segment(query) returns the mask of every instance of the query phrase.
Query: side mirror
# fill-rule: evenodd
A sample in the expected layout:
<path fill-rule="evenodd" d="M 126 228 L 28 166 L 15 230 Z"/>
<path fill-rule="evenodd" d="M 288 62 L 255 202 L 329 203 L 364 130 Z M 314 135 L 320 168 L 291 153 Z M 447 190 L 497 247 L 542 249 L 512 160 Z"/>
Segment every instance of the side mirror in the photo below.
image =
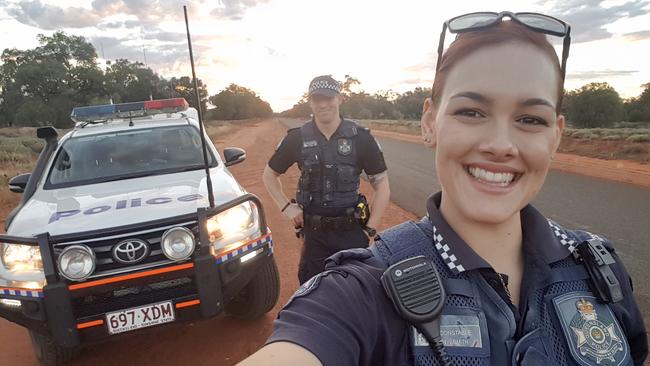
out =
<path fill-rule="evenodd" d="M 231 147 L 232 148 L 224 148 L 223 152 L 225 160 L 225 166 L 229 166 L 237 164 L 245 160 L 246 158 L 246 153 L 243 149 Z"/>
<path fill-rule="evenodd" d="M 19 193 L 23 193 L 31 174 L 32 173 L 25 173 L 14 177 L 9 180 L 8 185 L 9 183 L 9 188 L 11 192 Z"/>
<path fill-rule="evenodd" d="M 45 126 L 47 127 L 41 127 L 37 129 L 37 137 L 40 139 L 46 139 L 46 140 L 59 137 L 58 136 L 58 134 L 54 128 L 50 126 Z"/>

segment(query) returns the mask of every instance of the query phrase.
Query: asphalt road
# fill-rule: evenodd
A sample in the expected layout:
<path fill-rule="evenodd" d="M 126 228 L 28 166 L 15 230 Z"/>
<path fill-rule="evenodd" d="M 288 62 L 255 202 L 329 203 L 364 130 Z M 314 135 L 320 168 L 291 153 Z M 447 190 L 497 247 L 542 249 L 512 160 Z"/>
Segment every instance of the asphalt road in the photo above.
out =
<path fill-rule="evenodd" d="M 581 229 L 603 235 L 611 240 L 634 281 L 635 295 L 645 317 L 646 325 L 650 329 L 650 283 L 647 269 L 650 259 L 650 189 L 574 174 L 556 171 L 551 171 L 542 190 L 533 202 L 534 206 L 548 217 L 569 228 Z M 427 197 L 440 189 L 434 168 L 434 153 L 421 145 L 384 138 L 378 138 L 383 149 L 386 162 L 388 166 L 391 186 L 391 200 L 406 210 L 421 216 L 425 211 L 424 203 Z M 295 127 L 297 122 L 291 121 L 282 121 L 285 125 Z"/>

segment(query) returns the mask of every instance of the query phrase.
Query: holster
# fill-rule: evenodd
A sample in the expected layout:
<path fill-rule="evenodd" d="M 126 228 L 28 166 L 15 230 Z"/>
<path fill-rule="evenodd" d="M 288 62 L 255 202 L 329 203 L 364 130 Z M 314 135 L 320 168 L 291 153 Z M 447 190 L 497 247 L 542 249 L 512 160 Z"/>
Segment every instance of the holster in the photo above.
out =
<path fill-rule="evenodd" d="M 368 221 L 370 217 L 370 208 L 366 197 L 362 194 L 358 194 L 358 199 L 357 204 L 355 208 L 354 214 L 355 218 L 361 226 L 362 228 L 366 228 Z"/>

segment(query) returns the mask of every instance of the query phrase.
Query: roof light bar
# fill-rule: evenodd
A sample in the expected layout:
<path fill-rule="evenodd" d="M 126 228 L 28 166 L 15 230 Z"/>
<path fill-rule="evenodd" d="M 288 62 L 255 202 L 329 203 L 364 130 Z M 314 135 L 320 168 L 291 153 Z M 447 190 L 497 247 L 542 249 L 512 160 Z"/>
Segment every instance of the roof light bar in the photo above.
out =
<path fill-rule="evenodd" d="M 116 107 L 117 117 L 124 118 L 140 116 L 145 116 L 145 106 L 144 102 L 131 102 L 129 103 L 125 103 L 117 104 Z"/>
<path fill-rule="evenodd" d="M 144 101 L 144 106 L 145 110 L 150 111 L 161 111 L 161 113 L 171 113 L 175 112 L 179 110 L 185 110 L 190 107 L 187 102 L 184 98 L 174 98 L 170 99 L 166 99 L 149 101 Z"/>
<path fill-rule="evenodd" d="M 113 116 L 116 112 L 116 105 L 112 104 L 107 105 L 101 105 L 93 106 L 77 107 L 73 109 L 71 115 L 71 119 L 76 122 L 89 121 L 95 121 L 107 119 L 107 116 Z"/>
<path fill-rule="evenodd" d="M 70 116 L 74 122 L 100 122 L 118 118 L 136 117 L 166 113 L 175 113 L 183 111 L 189 108 L 187 101 L 183 98 L 174 98 L 170 99 L 165 99 L 150 101 L 135 102 L 115 104 L 77 107 L 73 109 Z"/>

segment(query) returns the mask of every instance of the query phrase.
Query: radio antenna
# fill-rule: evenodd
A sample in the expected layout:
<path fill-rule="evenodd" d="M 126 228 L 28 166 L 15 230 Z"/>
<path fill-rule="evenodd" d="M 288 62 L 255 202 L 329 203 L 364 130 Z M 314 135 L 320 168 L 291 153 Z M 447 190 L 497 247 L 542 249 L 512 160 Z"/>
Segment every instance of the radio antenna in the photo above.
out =
<path fill-rule="evenodd" d="M 196 78 L 191 39 L 189 28 L 189 25 L 187 13 L 187 6 L 184 5 L 183 7 L 189 51 L 195 95 L 198 114 L 200 133 L 202 145 L 202 149 L 206 178 L 207 189 L 210 208 L 215 208 L 213 191 L 207 155 L 207 146 L 204 134 L 204 126 L 197 78 Z"/>

